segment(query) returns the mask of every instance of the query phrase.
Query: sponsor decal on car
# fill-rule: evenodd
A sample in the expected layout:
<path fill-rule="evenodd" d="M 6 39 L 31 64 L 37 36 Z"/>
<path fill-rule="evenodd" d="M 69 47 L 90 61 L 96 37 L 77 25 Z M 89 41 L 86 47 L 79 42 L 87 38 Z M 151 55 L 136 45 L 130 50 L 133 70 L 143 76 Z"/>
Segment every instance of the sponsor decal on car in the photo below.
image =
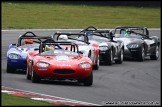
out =
<path fill-rule="evenodd" d="M 69 57 L 67 56 L 56 56 L 56 60 L 69 60 Z"/>

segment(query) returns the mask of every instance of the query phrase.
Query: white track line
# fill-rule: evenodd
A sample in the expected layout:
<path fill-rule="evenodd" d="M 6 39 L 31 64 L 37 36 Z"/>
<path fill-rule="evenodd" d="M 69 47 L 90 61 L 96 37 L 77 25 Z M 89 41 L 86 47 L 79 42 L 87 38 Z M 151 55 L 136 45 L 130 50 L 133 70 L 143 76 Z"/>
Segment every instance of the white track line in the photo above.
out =
<path fill-rule="evenodd" d="M 27 95 L 31 94 L 38 95 L 42 96 L 42 98 L 35 96 L 34 98 L 34 96 L 30 98 L 35 100 L 46 101 L 51 103 L 60 102 L 65 103 L 65 105 L 69 105 L 67 104 L 70 103 L 74 105 L 83 105 L 98 106 L 102 106 L 97 104 L 91 103 L 80 101 L 74 100 L 60 97 L 48 95 L 39 93 L 37 93 L 29 91 L 22 90 L 8 87 L 2 86 L 1 88 L 1 92 L 11 94 L 18 93 L 22 92 L 21 93 L 23 92 L 25 94 L 29 94 Z M 50 97 L 54 99 L 46 98 L 44 97 Z M 20 91 L 21 92 L 16 92 L 16 91 Z M 6 91 L 5 89 L 6 87 Z"/>

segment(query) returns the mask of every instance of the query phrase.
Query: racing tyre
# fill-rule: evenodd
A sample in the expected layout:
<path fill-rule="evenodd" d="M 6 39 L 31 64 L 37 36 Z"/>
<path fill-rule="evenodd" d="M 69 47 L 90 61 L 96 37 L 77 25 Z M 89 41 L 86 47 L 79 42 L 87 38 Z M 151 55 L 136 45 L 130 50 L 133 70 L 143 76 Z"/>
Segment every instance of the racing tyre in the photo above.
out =
<path fill-rule="evenodd" d="M 144 50 L 145 52 L 143 45 L 142 45 L 139 52 L 139 61 L 143 62 L 145 58 L 145 54 Z"/>
<path fill-rule="evenodd" d="M 91 60 L 91 51 L 89 51 L 88 56 Z"/>
<path fill-rule="evenodd" d="M 155 49 L 155 54 L 154 54 L 149 57 L 153 60 L 157 60 L 159 56 L 159 46 L 157 45 Z"/>
<path fill-rule="evenodd" d="M 29 75 L 29 71 L 27 66 L 26 74 L 26 78 L 29 80 L 31 80 L 31 75 Z"/>
<path fill-rule="evenodd" d="M 93 73 L 90 73 L 92 74 L 83 80 L 84 86 L 91 86 L 93 83 Z"/>
<path fill-rule="evenodd" d="M 98 57 L 97 62 L 93 67 L 94 70 L 98 70 L 99 68 L 100 61 L 99 58 L 99 54 Z"/>
<path fill-rule="evenodd" d="M 111 48 L 108 52 L 108 55 L 106 63 L 108 65 L 112 65 L 113 59 L 113 53 Z"/>
<path fill-rule="evenodd" d="M 12 68 L 7 62 L 7 70 L 6 68 L 7 73 L 13 73 L 17 70 L 13 68 Z"/>
<path fill-rule="evenodd" d="M 35 73 L 34 66 L 32 66 L 32 72 L 31 79 L 33 83 L 39 83 L 40 81 L 40 77 Z"/>
<path fill-rule="evenodd" d="M 87 77 L 83 79 L 78 79 L 79 84 L 80 83 L 83 83 L 85 87 L 86 86 L 91 86 L 93 83 L 93 73 L 91 73 L 90 76 Z"/>
<path fill-rule="evenodd" d="M 117 61 L 116 59 L 115 62 L 115 63 L 120 64 L 122 64 L 123 60 L 123 50 L 122 48 L 120 52 L 119 53 Z"/>

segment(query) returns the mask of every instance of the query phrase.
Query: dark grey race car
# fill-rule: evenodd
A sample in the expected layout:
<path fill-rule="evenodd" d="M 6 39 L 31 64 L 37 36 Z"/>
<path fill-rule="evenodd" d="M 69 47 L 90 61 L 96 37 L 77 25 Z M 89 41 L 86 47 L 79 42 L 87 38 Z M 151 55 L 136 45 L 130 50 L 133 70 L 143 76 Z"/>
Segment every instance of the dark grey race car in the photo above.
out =
<path fill-rule="evenodd" d="M 110 35 L 110 30 L 99 30 L 96 28 L 92 26 L 89 26 L 89 27 L 81 31 L 81 32 L 86 33 L 86 34 L 88 37 L 90 43 L 94 43 L 99 44 L 99 48 L 100 52 L 99 51 L 100 58 L 99 58 L 101 63 L 102 62 L 103 62 L 108 65 L 112 65 L 115 60 L 115 63 L 121 64 L 123 62 L 123 58 L 124 44 L 123 42 L 119 40 L 115 41 L 113 38 L 113 35 Z"/>
<path fill-rule="evenodd" d="M 124 58 L 134 58 L 140 61 L 144 61 L 146 56 L 151 56 L 149 57 L 153 60 L 157 60 L 159 56 L 159 51 L 160 41 L 159 37 L 155 36 L 149 36 L 149 32 L 147 28 L 145 27 L 116 27 L 113 33 L 114 37 L 114 40 L 122 40 L 124 43 Z"/>

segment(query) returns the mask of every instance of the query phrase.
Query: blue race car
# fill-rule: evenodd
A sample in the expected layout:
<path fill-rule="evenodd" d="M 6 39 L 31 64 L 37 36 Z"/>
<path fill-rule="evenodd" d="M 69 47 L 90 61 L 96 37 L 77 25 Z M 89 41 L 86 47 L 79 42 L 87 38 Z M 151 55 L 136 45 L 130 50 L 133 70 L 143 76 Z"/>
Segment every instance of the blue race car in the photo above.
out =
<path fill-rule="evenodd" d="M 47 39 L 51 37 L 49 36 L 37 36 L 32 32 L 27 32 L 22 35 L 20 35 L 18 40 L 18 44 L 10 44 L 9 46 L 9 50 L 7 52 L 7 70 L 5 70 L 9 73 L 12 73 L 16 71 L 17 70 L 26 71 L 27 65 L 26 61 L 27 53 L 30 51 L 34 51 L 39 50 L 39 45 L 41 44 L 39 44 L 42 40 L 43 39 Z"/>

